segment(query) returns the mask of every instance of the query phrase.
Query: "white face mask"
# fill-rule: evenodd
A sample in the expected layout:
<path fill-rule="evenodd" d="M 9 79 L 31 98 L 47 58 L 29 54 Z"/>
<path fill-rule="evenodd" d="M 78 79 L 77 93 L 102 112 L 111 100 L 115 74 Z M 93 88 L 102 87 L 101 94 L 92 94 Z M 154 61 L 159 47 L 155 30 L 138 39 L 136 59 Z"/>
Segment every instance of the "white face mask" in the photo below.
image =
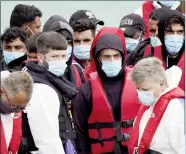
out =
<path fill-rule="evenodd" d="M 150 42 L 153 47 L 159 46 L 163 44 L 161 42 L 160 39 L 156 36 L 150 36 Z"/>
<path fill-rule="evenodd" d="M 130 52 L 134 51 L 139 43 L 139 40 L 134 39 L 126 37 L 125 39 L 126 41 L 126 45 L 127 51 L 131 51 Z"/>
<path fill-rule="evenodd" d="M 72 52 L 72 48 L 73 47 L 69 46 L 67 48 L 67 59 L 66 57 L 67 61 L 70 59 Z"/>
<path fill-rule="evenodd" d="M 62 76 L 64 73 L 67 67 L 66 60 L 59 60 L 61 61 L 56 61 L 48 62 L 47 60 L 48 66 L 48 71 L 56 75 L 57 76 Z"/>
<path fill-rule="evenodd" d="M 157 99 L 153 96 L 155 95 L 153 94 L 155 89 L 157 88 L 157 85 L 154 89 L 154 90 L 150 91 L 137 91 L 139 100 L 143 105 L 148 106 L 153 106 L 156 100 Z"/>

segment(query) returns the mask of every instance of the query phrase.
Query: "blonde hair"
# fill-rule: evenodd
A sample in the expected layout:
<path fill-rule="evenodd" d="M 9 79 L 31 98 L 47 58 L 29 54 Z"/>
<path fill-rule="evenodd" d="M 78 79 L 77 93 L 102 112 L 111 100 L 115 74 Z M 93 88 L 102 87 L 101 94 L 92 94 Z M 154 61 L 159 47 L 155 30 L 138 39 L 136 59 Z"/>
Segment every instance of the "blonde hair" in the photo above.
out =
<path fill-rule="evenodd" d="M 162 65 L 162 61 L 157 58 L 153 57 L 149 57 L 141 60 L 135 65 L 131 73 L 131 80 L 137 85 L 141 84 L 142 82 L 148 78 L 152 79 L 154 84 L 161 80 L 165 80 L 164 81 L 167 86 L 167 80 L 165 70 Z"/>
<path fill-rule="evenodd" d="M 15 96 L 18 92 L 22 91 L 26 92 L 28 99 L 29 100 L 30 100 L 33 90 L 33 80 L 31 76 L 26 72 L 16 71 L 18 72 L 13 72 L 4 79 L 1 83 L 1 87 L 3 87 L 5 89 L 8 96 Z"/>

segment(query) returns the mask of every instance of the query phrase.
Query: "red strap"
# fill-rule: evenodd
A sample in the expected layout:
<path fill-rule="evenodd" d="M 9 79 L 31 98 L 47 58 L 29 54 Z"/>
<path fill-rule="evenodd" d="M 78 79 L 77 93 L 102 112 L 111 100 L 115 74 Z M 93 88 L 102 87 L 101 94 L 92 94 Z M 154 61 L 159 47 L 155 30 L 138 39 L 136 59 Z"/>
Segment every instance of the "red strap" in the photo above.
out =
<path fill-rule="evenodd" d="M 134 148 L 137 147 L 138 143 L 139 129 L 139 125 L 144 112 L 149 108 L 149 107 L 142 105 L 140 107 L 136 118 L 134 124 L 131 134 L 128 145 L 129 145 L 128 148 L 129 154 L 133 154 Z"/>
<path fill-rule="evenodd" d="M 145 58 L 146 57 L 150 55 L 151 55 L 151 45 L 147 45 L 145 48 L 143 57 Z"/>
<path fill-rule="evenodd" d="M 73 69 L 75 74 L 76 86 L 81 86 L 82 84 L 81 79 L 79 73 L 79 72 L 76 67 L 77 66 L 75 66 L 72 64 Z"/>
<path fill-rule="evenodd" d="M 0 140 L 0 144 L 1 142 L 0 147 L 1 145 L 0 150 L 0 154 L 8 154 L 8 152 L 6 142 L 4 131 L 3 124 L 2 126 L 2 122 L 0 119 L 0 126 L 1 128 L 0 137 L 1 135 Z"/>
<path fill-rule="evenodd" d="M 153 2 L 148 1 L 150 2 L 145 2 L 142 6 L 143 17 L 145 25 L 145 38 L 148 38 L 149 36 L 149 30 L 148 25 L 149 17 L 150 13 L 154 10 Z"/>
<path fill-rule="evenodd" d="M 19 113 L 15 113 L 14 115 L 13 126 L 13 130 L 12 137 L 10 143 L 9 148 L 12 153 L 12 154 L 16 154 L 19 148 L 20 142 L 21 142 L 22 134 L 22 120 L 21 116 L 22 118 L 22 114 L 21 112 Z"/>
<path fill-rule="evenodd" d="M 144 154 L 144 153 L 149 147 L 153 137 L 161 120 L 168 105 L 171 99 L 176 97 L 177 98 L 184 97 L 184 92 L 179 88 L 175 88 L 166 94 L 165 93 L 165 98 L 161 97 L 154 107 L 153 112 L 154 114 L 155 115 L 150 118 L 149 119 L 143 134 L 140 142 L 138 150 L 138 154 Z M 168 98 L 166 98 L 167 95 Z M 172 93 L 172 97 L 171 95 Z"/>

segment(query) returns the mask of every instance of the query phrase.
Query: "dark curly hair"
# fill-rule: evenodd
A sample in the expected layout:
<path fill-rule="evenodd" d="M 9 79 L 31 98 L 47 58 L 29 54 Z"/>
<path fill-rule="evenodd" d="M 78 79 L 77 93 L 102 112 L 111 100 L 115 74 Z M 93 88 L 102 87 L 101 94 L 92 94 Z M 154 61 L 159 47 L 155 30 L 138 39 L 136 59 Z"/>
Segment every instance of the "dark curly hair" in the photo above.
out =
<path fill-rule="evenodd" d="M 42 14 L 40 10 L 34 6 L 32 5 L 31 7 L 30 5 L 18 4 L 18 6 L 17 4 L 12 12 L 10 19 L 10 27 L 11 27 L 15 26 L 20 27 L 24 24 L 26 23 L 33 22 L 37 16 L 40 17 L 42 17 Z"/>
<path fill-rule="evenodd" d="M 20 40 L 26 44 L 26 43 L 28 39 L 26 33 L 19 27 L 10 27 L 12 28 L 7 28 L 3 34 L 1 36 L 1 40 L 2 44 L 4 42 L 11 42 L 16 39 L 19 38 L 20 38 Z"/>
<path fill-rule="evenodd" d="M 96 26 L 91 20 L 87 19 L 80 19 L 80 20 L 72 22 L 70 26 L 73 28 L 74 32 L 83 32 L 81 31 L 91 30 L 93 35 L 94 36 L 95 36 L 96 30 Z"/>
<path fill-rule="evenodd" d="M 38 33 L 30 37 L 26 44 L 27 51 L 30 53 L 37 53 L 37 47 L 36 42 L 38 37 L 44 33 L 41 32 L 39 33 Z"/>

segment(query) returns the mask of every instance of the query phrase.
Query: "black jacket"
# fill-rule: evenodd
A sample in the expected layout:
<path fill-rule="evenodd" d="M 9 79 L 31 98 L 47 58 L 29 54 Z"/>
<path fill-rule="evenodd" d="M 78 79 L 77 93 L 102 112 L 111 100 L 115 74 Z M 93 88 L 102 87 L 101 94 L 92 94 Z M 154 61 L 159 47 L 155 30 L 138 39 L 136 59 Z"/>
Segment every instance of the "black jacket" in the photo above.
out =
<path fill-rule="evenodd" d="M 68 23 L 68 21 L 62 17 L 57 15 L 54 15 L 50 17 L 45 24 L 43 30 L 43 32 L 52 31 L 60 32 L 58 31 L 62 30 L 66 30 L 71 36 L 72 40 L 72 52 L 71 56 L 67 62 L 68 67 L 67 68 L 65 72 L 65 76 L 67 79 L 69 81 L 75 84 L 76 78 L 72 67 L 73 51 L 73 38 L 74 32 L 73 30 Z M 85 82 L 83 72 L 81 68 L 79 66 L 75 65 L 74 65 L 77 69 L 79 73 L 81 80 L 82 84 L 83 83 Z M 66 37 L 65 35 L 64 37 Z"/>
<path fill-rule="evenodd" d="M 27 71 L 32 77 L 35 83 L 42 83 L 47 85 L 54 89 L 58 95 L 60 103 L 59 122 L 60 137 L 62 141 L 63 144 L 65 144 L 67 140 L 68 139 L 72 139 L 71 140 L 75 147 L 75 140 L 76 134 L 75 136 L 75 131 L 72 127 L 71 120 L 69 116 L 68 109 L 68 102 L 72 100 L 77 94 L 77 90 L 74 84 L 71 83 L 62 76 L 60 78 L 47 71 L 47 69 L 31 61 L 25 64 L 27 69 Z M 37 148 L 34 143 L 34 141 L 32 137 L 28 123 L 28 121 L 25 114 L 23 114 L 23 139 L 19 153 L 20 154 L 24 154 L 29 151 L 33 151 L 37 150 Z M 66 132 L 67 129 L 70 132 Z M 23 141 L 27 141 L 27 143 Z"/>
<path fill-rule="evenodd" d="M 96 69 L 102 82 L 103 86 L 104 89 L 109 102 L 113 110 L 115 120 L 120 121 L 121 113 L 120 109 L 121 107 L 121 96 L 123 83 L 123 79 L 125 74 L 123 70 L 123 69 L 120 71 L 119 75 L 113 78 L 111 78 L 107 77 L 105 73 L 102 71 L 101 67 L 101 63 L 98 59 L 98 56 L 101 50 L 107 48 L 115 49 L 121 52 L 123 63 L 123 67 L 124 69 L 125 64 L 124 59 L 124 55 L 126 55 L 126 49 L 125 45 L 117 35 L 117 33 L 112 33 L 113 29 L 111 27 L 110 32 L 109 32 L 108 28 L 106 32 L 102 31 L 103 35 L 101 36 L 97 36 L 94 41 L 95 43 L 96 41 L 95 45 L 91 50 L 96 64 Z M 90 81 L 86 81 L 80 88 L 77 97 L 76 96 L 75 101 L 73 104 L 73 119 L 74 117 L 76 131 L 80 146 L 82 150 L 82 153 L 87 154 L 88 154 L 90 150 L 90 146 L 88 132 L 88 120 L 90 115 L 92 111 L 92 92 L 91 88 Z M 117 31 L 117 28 L 113 30 Z"/>

